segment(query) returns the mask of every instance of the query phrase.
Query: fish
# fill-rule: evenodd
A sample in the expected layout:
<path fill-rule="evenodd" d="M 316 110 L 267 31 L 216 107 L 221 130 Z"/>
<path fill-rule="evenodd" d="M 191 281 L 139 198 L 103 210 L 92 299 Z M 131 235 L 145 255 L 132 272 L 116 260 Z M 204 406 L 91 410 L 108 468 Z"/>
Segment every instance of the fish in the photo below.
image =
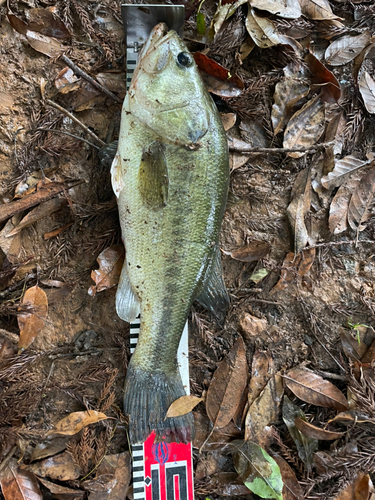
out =
<path fill-rule="evenodd" d="M 131 323 L 140 315 L 141 319 L 138 343 L 127 369 L 124 393 L 124 411 L 129 417 L 129 432 L 131 444 L 142 442 L 154 431 L 159 441 L 190 442 L 194 436 L 194 422 L 192 413 L 176 417 L 165 417 L 172 402 L 186 394 L 177 366 L 177 352 L 181 336 L 193 302 L 197 300 L 219 318 L 228 306 L 229 300 L 223 279 L 220 251 L 218 241 L 228 193 L 229 177 L 229 157 L 227 139 L 217 108 L 203 83 L 193 57 L 177 33 L 160 22 L 151 32 L 140 53 L 128 92 L 123 103 L 118 148 L 111 167 L 112 186 L 117 198 L 120 222 L 126 254 L 116 294 L 116 308 L 119 318 Z"/>

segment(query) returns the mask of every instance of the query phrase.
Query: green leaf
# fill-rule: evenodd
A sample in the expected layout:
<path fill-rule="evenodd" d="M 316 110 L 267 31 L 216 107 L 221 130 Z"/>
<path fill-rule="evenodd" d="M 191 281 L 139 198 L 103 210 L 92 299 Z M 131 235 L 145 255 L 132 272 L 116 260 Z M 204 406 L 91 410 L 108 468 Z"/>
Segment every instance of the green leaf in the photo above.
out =
<path fill-rule="evenodd" d="M 251 280 L 257 284 L 258 283 L 265 278 L 268 274 L 268 270 L 264 268 L 260 268 L 254 273 L 250 276 L 250 280 Z"/>
<path fill-rule="evenodd" d="M 204 35 L 205 33 L 206 28 L 205 23 L 205 17 L 203 13 L 199 12 L 198 11 L 197 18 L 197 30 L 200 35 Z"/>
<path fill-rule="evenodd" d="M 282 494 L 283 486 L 282 478 L 279 467 L 274 459 L 262 448 L 255 443 L 250 441 L 245 442 L 241 440 L 237 440 L 232 443 L 235 448 L 233 455 L 234 465 L 237 472 L 248 489 L 262 498 L 266 498 L 278 500 L 283 500 Z"/>

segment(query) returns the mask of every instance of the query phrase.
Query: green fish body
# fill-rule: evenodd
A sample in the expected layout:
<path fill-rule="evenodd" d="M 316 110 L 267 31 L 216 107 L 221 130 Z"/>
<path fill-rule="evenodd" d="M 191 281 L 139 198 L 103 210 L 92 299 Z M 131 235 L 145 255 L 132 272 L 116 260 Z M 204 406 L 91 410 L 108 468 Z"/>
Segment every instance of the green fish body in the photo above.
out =
<path fill-rule="evenodd" d="M 159 24 L 153 30 L 140 55 L 130 88 L 123 105 L 118 149 L 112 165 L 112 185 L 117 196 L 122 233 L 126 251 L 126 256 L 116 296 L 116 306 L 119 317 L 131 323 L 141 313 L 141 324 L 138 344 L 129 364 L 125 385 L 124 410 L 130 417 L 129 429 L 132 443 L 144 441 L 153 429 L 160 438 L 185 442 L 193 439 L 194 429 L 192 414 L 164 419 L 171 402 L 186 394 L 177 367 L 177 351 L 181 335 L 193 301 L 198 300 L 214 313 L 218 314 L 227 308 L 228 298 L 222 277 L 218 239 L 227 197 L 229 178 L 229 165 L 227 139 L 216 107 L 204 86 L 192 56 L 176 33 Z"/>

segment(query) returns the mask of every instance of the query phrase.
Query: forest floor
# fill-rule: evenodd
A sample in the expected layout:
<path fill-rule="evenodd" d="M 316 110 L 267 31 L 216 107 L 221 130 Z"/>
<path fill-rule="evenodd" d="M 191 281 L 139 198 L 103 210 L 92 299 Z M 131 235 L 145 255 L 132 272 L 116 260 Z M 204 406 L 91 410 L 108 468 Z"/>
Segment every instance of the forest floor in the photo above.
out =
<path fill-rule="evenodd" d="M 220 328 L 199 305 L 194 305 L 190 320 L 189 356 L 192 394 L 203 398 L 194 410 L 196 437 L 194 444 L 195 489 L 197 498 L 257 498 L 366 500 L 372 496 L 371 474 L 375 473 L 374 321 L 375 313 L 375 218 L 372 213 L 375 188 L 374 144 L 375 130 L 375 8 L 372 2 L 312 0 L 268 0 L 218 4 L 213 0 L 204 0 L 197 20 L 198 3 L 186 3 L 185 39 L 192 52 L 205 52 L 196 58 L 225 123 L 231 146 L 231 190 L 220 237 L 225 282 L 232 302 L 224 326 Z M 117 140 L 125 91 L 125 48 L 120 5 L 113 0 L 10 0 L 0 3 L 0 327 L 0 481 L 5 499 L 21 498 L 119 500 L 132 497 L 129 448 L 122 406 L 123 387 L 129 355 L 129 325 L 118 318 L 115 308 L 116 282 L 123 252 L 115 197 L 110 186 L 111 153 L 105 145 Z M 97 255 L 109 248 L 103 259 L 111 270 L 103 270 L 96 290 L 90 273 L 98 268 Z M 113 93 L 111 98 L 76 72 L 77 66 Z M 56 424 L 73 413 L 62 431 L 56 432 Z M 225 388 L 215 382 L 214 371 L 224 376 Z M 270 471 L 260 474 L 254 456 Z"/>

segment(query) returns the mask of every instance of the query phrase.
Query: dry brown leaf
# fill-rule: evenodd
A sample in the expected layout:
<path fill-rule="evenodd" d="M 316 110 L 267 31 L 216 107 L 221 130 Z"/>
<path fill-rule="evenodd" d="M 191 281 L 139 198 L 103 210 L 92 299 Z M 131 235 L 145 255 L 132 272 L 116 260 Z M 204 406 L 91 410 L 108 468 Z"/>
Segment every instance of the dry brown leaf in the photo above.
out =
<path fill-rule="evenodd" d="M 248 33 L 259 48 L 267 48 L 281 43 L 278 36 L 277 30 L 273 22 L 269 19 L 256 14 L 252 8 L 249 7 L 247 17 L 245 22 Z"/>
<path fill-rule="evenodd" d="M 358 361 L 365 355 L 368 346 L 363 342 L 363 338 L 359 338 L 359 343 L 357 334 L 354 330 L 350 331 L 346 329 L 342 329 L 340 334 L 343 350 L 346 356 L 351 359 Z"/>
<path fill-rule="evenodd" d="M 57 39 L 50 37 L 45 36 L 39 33 L 27 30 L 26 37 L 31 47 L 37 51 L 42 53 L 50 57 L 56 57 L 61 54 L 64 48 Z"/>
<path fill-rule="evenodd" d="M 298 19 L 301 15 L 301 8 L 298 1 L 299 0 L 249 0 L 251 7 L 267 11 L 280 17 L 291 19 Z"/>
<path fill-rule="evenodd" d="M 237 116 L 236 117 L 236 113 L 220 113 L 221 118 L 224 128 L 225 132 L 229 130 L 235 125 Z"/>
<path fill-rule="evenodd" d="M 361 94 L 367 111 L 371 114 L 375 113 L 375 82 L 373 78 L 369 74 L 366 70 L 361 75 L 358 82 L 359 88 Z"/>
<path fill-rule="evenodd" d="M 347 218 L 350 200 L 352 195 L 358 184 L 363 174 L 364 173 L 356 172 L 346 183 L 339 188 L 330 205 L 329 218 L 329 229 L 334 234 L 339 234 L 349 228 Z"/>
<path fill-rule="evenodd" d="M 325 380 L 320 376 L 312 372 L 296 368 L 291 370 L 284 375 L 285 383 L 290 390 L 300 399 L 311 404 L 324 407 L 334 408 L 340 411 L 345 411 L 348 407 L 348 403 L 343 393 L 329 381 Z"/>
<path fill-rule="evenodd" d="M 325 108 L 323 103 L 319 96 L 316 97 L 307 102 L 303 107 L 292 116 L 286 128 L 284 135 L 283 148 L 310 147 L 317 143 L 324 131 L 325 125 Z M 292 152 L 287 154 L 294 158 L 298 158 L 304 156 L 305 153 L 301 152 Z"/>
<path fill-rule="evenodd" d="M 59 39 L 64 40 L 70 37 L 69 31 L 59 17 L 55 16 L 50 10 L 41 8 L 34 8 L 25 11 L 26 18 L 29 30 L 36 32 L 49 37 L 53 37 Z"/>
<path fill-rule="evenodd" d="M 338 422 L 352 426 L 351 425 L 355 423 L 364 423 L 368 422 L 374 424 L 375 424 L 375 419 L 371 419 L 367 413 L 360 413 L 356 411 L 350 410 L 352 411 L 341 412 L 332 419 L 327 422 L 329 424 L 333 422 Z"/>
<path fill-rule="evenodd" d="M 364 161 L 357 158 L 351 155 L 349 155 L 337 161 L 336 159 L 333 171 L 328 173 L 327 176 L 322 177 L 321 182 L 325 189 L 332 189 L 335 187 L 339 187 L 347 178 L 350 174 L 359 169 L 369 164 L 369 161 Z"/>
<path fill-rule="evenodd" d="M 52 456 L 66 449 L 67 445 L 68 437 L 58 437 L 53 439 L 43 441 L 37 444 L 33 451 L 31 456 L 30 461 L 31 462 L 42 459 L 47 457 Z"/>
<path fill-rule="evenodd" d="M 261 351 L 256 351 L 253 357 L 251 371 L 251 376 L 249 384 L 248 397 L 249 407 L 253 402 L 261 393 L 265 387 L 270 378 L 273 376 L 274 372 L 273 360 L 267 352 Z"/>
<path fill-rule="evenodd" d="M 373 168 L 365 175 L 364 175 L 358 184 L 349 202 L 348 215 L 348 223 L 353 230 L 362 231 L 367 227 L 364 223 L 370 215 L 370 209 L 374 201 L 375 183 L 375 168 Z"/>
<path fill-rule="evenodd" d="M 303 15 L 310 19 L 317 20 L 339 19 L 333 12 L 330 5 L 328 0 L 300 0 L 301 10 Z"/>
<path fill-rule="evenodd" d="M 296 279 L 297 273 L 297 269 L 301 259 L 301 254 L 296 255 L 292 252 L 288 252 L 283 262 L 279 280 L 276 284 L 271 291 L 271 295 L 277 291 L 281 291 L 283 290 Z"/>
<path fill-rule="evenodd" d="M 55 79 L 55 86 L 60 93 L 65 94 L 78 89 L 80 86 L 80 80 L 75 74 L 71 68 L 65 66 L 60 72 Z"/>
<path fill-rule="evenodd" d="M 0 472 L 0 481 L 1 487 L 5 500 L 43 500 L 42 494 L 39 487 L 38 482 L 34 475 L 31 472 L 24 470 L 18 468 L 17 460 L 11 459 L 6 467 Z"/>
<path fill-rule="evenodd" d="M 125 251 L 123 245 L 114 245 L 107 248 L 101 252 L 97 258 L 97 261 L 100 269 L 91 271 L 91 278 L 95 281 L 96 285 L 91 286 L 88 291 L 89 295 L 94 296 L 98 292 L 108 289 L 118 284 L 124 260 L 124 255 Z"/>
<path fill-rule="evenodd" d="M 11 113 L 13 108 L 14 108 L 14 96 L 11 94 L 7 92 L 0 92 L 0 115 L 10 114 Z"/>
<path fill-rule="evenodd" d="M 271 456 L 276 462 L 280 469 L 281 474 L 284 486 L 283 487 L 282 496 L 283 494 L 283 500 L 304 500 L 304 494 L 302 489 L 296 477 L 294 472 L 286 461 L 280 456 L 272 451 Z"/>
<path fill-rule="evenodd" d="M 321 96 L 322 100 L 329 103 L 333 103 L 338 102 L 341 96 L 341 92 L 340 85 L 337 79 L 333 73 L 327 69 L 319 59 L 313 54 L 309 51 L 309 52 L 305 58 L 305 62 L 307 63 L 311 73 L 311 79 L 313 84 L 313 88 L 320 87 L 321 89 Z"/>
<path fill-rule="evenodd" d="M 252 51 L 255 47 L 256 45 L 252 38 L 248 35 L 245 41 L 244 41 L 239 50 L 239 54 L 241 61 L 244 61 L 247 57 Z"/>
<path fill-rule="evenodd" d="M 275 136 L 276 135 L 283 130 L 286 124 L 298 107 L 302 105 L 302 99 L 307 96 L 310 87 L 307 82 L 302 70 L 297 73 L 290 70 L 288 66 L 284 70 L 285 78 L 276 84 L 274 96 L 274 103 L 272 107 L 271 118 Z"/>
<path fill-rule="evenodd" d="M 316 250 L 315 248 L 311 248 L 303 251 L 302 252 L 301 260 L 298 267 L 298 273 L 300 276 L 304 276 L 308 273 L 312 266 L 315 260 Z"/>
<path fill-rule="evenodd" d="M 218 367 L 213 376 L 207 394 L 206 407 L 207 413 L 215 428 L 221 428 L 227 425 L 234 416 L 240 403 L 242 394 L 247 384 L 247 365 L 245 347 L 242 338 L 239 338 L 223 361 L 219 363 Z"/>
<path fill-rule="evenodd" d="M 74 461 L 71 455 L 67 451 L 62 453 L 27 466 L 27 470 L 40 477 L 48 477 L 53 480 L 66 481 L 77 479 L 79 478 L 81 473 L 80 469 Z"/>
<path fill-rule="evenodd" d="M 20 339 L 18 345 L 19 351 L 22 351 L 29 347 L 45 324 L 48 312 L 48 300 L 45 292 L 36 285 L 36 286 L 29 288 L 25 293 L 21 303 L 22 309 L 27 309 L 27 312 L 18 313 L 18 323 L 20 330 Z"/>
<path fill-rule="evenodd" d="M 295 421 L 295 425 L 300 432 L 306 436 L 313 439 L 324 440 L 335 440 L 340 438 L 346 433 L 342 432 L 335 432 L 322 429 L 304 420 L 299 417 L 297 417 Z"/>
<path fill-rule="evenodd" d="M 366 351 L 361 360 L 362 363 L 372 363 L 372 362 L 375 358 L 375 340 L 373 340 L 373 341 Z"/>
<path fill-rule="evenodd" d="M 53 429 L 47 432 L 46 436 L 55 435 L 73 435 L 77 433 L 85 427 L 91 424 L 108 418 L 104 413 L 92 410 L 88 411 L 82 411 L 70 413 L 69 415 L 61 420 L 55 425 Z"/>
<path fill-rule="evenodd" d="M 311 198 L 311 176 L 309 168 L 306 168 L 297 175 L 291 194 L 291 201 L 286 210 L 287 215 L 294 239 L 294 250 L 297 255 L 305 246 L 306 248 L 309 238 L 308 232 L 305 223 L 305 217 L 310 210 Z"/>
<path fill-rule="evenodd" d="M 54 230 L 50 232 L 45 233 L 43 236 L 44 240 L 47 240 L 56 236 L 62 232 L 66 229 L 73 225 L 73 222 L 70 222 L 65 225 Z"/>
<path fill-rule="evenodd" d="M 99 83 L 106 88 L 111 91 L 119 94 L 120 97 L 125 97 L 126 91 L 126 73 L 115 73 L 107 72 L 105 73 L 100 73 L 96 75 L 96 78 Z"/>
<path fill-rule="evenodd" d="M 229 255 L 234 259 L 239 261 L 248 262 L 253 262 L 261 259 L 265 257 L 268 253 L 270 249 L 270 243 L 263 241 L 252 241 L 251 243 L 238 248 L 230 252 L 223 251 L 224 254 Z"/>
<path fill-rule="evenodd" d="M 354 480 L 350 483 L 336 496 L 334 500 L 368 500 L 369 496 L 370 486 L 370 476 L 363 474 L 361 471 Z"/>
<path fill-rule="evenodd" d="M 203 399 L 199 397 L 191 395 L 186 395 L 179 398 L 173 402 L 170 406 L 168 410 L 165 418 L 181 416 L 186 414 L 193 410 Z"/>
<path fill-rule="evenodd" d="M 264 437 L 264 428 L 278 421 L 279 410 L 284 390 L 282 378 L 280 375 L 274 375 L 268 382 L 266 386 L 258 398 L 255 399 L 250 406 L 246 416 L 245 427 L 245 441 L 250 440 L 265 448 Z"/>
<path fill-rule="evenodd" d="M 325 61 L 332 66 L 341 66 L 353 60 L 356 56 L 360 54 L 370 41 L 371 35 L 369 31 L 362 32 L 362 34 L 355 36 L 346 35 L 337 39 L 329 45 L 325 52 Z"/>
<path fill-rule="evenodd" d="M 82 499 L 85 492 L 81 490 L 74 489 L 59 485 L 40 477 L 38 479 L 49 491 L 55 495 L 57 495 L 56 498 L 62 498 L 65 500 L 78 500 Z"/>

